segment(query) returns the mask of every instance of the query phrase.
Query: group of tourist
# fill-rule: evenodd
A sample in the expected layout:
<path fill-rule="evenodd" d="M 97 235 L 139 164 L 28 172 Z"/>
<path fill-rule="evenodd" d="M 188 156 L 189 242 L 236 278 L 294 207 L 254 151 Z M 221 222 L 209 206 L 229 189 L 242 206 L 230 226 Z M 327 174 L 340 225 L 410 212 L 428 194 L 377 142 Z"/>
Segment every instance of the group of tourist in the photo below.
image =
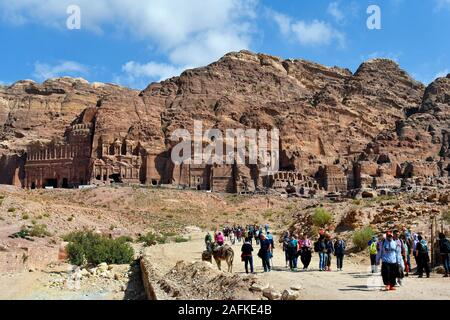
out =
<path fill-rule="evenodd" d="M 368 243 L 368 247 L 372 273 L 378 273 L 378 267 L 381 262 L 381 273 L 384 285 L 388 291 L 395 290 L 396 285 L 402 285 L 402 279 L 408 276 L 412 269 L 411 260 L 411 254 L 417 266 L 416 274 L 421 279 L 425 273 L 430 278 L 430 261 L 428 244 L 423 234 L 419 233 L 412 234 L 406 227 L 402 226 L 401 230 L 388 231 L 385 235 L 374 236 Z M 336 256 L 336 271 L 342 271 L 346 246 L 346 242 L 338 236 L 334 238 L 323 230 L 319 230 L 318 240 L 313 243 L 306 234 L 291 234 L 286 231 L 280 239 L 286 262 L 286 267 L 293 271 L 298 271 L 298 259 L 300 258 L 304 271 L 308 270 L 313 252 L 319 254 L 319 271 L 331 271 L 332 257 Z M 227 239 L 234 245 L 242 241 L 241 256 L 245 266 L 246 273 L 254 273 L 253 252 L 254 254 L 253 239 L 259 247 L 257 255 L 261 260 L 264 272 L 269 272 L 273 269 L 272 260 L 275 247 L 274 240 L 268 225 L 263 226 L 249 225 L 245 227 L 238 226 L 226 227 L 214 234 L 214 241 L 221 247 Z M 450 277 L 450 242 L 442 232 L 439 236 L 440 251 L 445 271 L 444 277 Z M 212 237 L 209 232 L 204 241 L 207 245 L 213 241 Z"/>
<path fill-rule="evenodd" d="M 260 235 L 264 233 L 268 234 L 269 230 L 269 225 L 267 224 L 263 226 L 253 225 L 248 225 L 245 227 L 233 225 L 235 226 L 231 227 L 228 226 L 223 228 L 221 232 L 225 238 L 229 240 L 233 246 L 237 243 L 245 242 L 245 240 L 249 240 L 252 244 L 254 239 L 259 246 Z"/>
<path fill-rule="evenodd" d="M 313 250 L 318 253 L 319 259 L 319 271 L 331 271 L 332 256 L 336 256 L 336 266 L 338 271 L 342 271 L 346 244 L 344 240 L 337 237 L 333 241 L 332 237 L 323 230 L 320 230 L 318 240 L 313 244 L 306 234 L 301 234 L 299 238 L 296 234 L 289 234 L 289 232 L 285 232 L 281 240 L 283 244 L 283 250 L 285 254 L 286 266 L 290 268 L 293 272 L 298 270 L 298 260 L 299 256 L 303 266 L 303 270 L 308 270 L 311 261 Z"/>
<path fill-rule="evenodd" d="M 423 278 L 425 272 L 427 278 L 430 278 L 430 250 L 424 235 L 421 232 L 412 234 L 404 225 L 401 232 L 399 230 L 389 231 L 384 235 L 375 236 L 368 242 L 372 273 L 376 273 L 381 260 L 381 274 L 387 291 L 395 290 L 396 285 L 402 285 L 402 279 L 409 276 L 412 269 L 411 254 L 415 261 L 417 268 L 416 274 L 419 278 Z M 445 272 L 444 277 L 449 277 L 450 273 L 450 243 L 443 233 L 439 233 L 439 240 L 440 251 Z"/>

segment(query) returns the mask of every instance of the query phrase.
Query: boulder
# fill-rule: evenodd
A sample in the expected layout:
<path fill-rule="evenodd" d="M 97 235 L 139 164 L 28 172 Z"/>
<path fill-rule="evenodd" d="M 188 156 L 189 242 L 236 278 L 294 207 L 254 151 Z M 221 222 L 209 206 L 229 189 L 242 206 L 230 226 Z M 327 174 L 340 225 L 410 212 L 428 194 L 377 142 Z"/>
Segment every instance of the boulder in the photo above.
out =
<path fill-rule="evenodd" d="M 281 296 L 281 300 L 289 301 L 298 300 L 300 297 L 300 293 L 297 289 L 297 291 L 291 290 L 284 290 Z"/>
<path fill-rule="evenodd" d="M 257 292 L 263 292 L 264 290 L 269 288 L 269 284 L 263 284 L 255 283 L 250 287 L 250 291 Z"/>
<path fill-rule="evenodd" d="M 279 300 L 281 298 L 281 294 L 277 291 L 274 289 L 269 287 L 269 288 L 263 290 L 263 296 L 270 300 Z"/>

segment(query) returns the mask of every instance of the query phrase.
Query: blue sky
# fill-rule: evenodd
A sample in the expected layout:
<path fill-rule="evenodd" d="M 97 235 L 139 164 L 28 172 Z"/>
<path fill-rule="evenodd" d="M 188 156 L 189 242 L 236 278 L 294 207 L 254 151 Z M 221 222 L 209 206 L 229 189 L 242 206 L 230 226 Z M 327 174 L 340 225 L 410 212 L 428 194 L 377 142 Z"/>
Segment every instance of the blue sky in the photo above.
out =
<path fill-rule="evenodd" d="M 111 82 L 140 89 L 144 88 L 151 82 L 177 75 L 184 69 L 205 65 L 214 61 L 227 52 L 244 49 L 271 54 L 285 58 L 302 58 L 331 66 L 335 65 L 348 68 L 353 71 L 365 60 L 376 57 L 386 57 L 395 60 L 417 80 L 427 83 L 450 72 L 450 0 L 338 0 L 334 1 L 316 0 L 207 0 L 1 0 L 0 5 L 0 84 L 9 84 L 21 79 L 31 79 L 41 82 L 48 78 L 66 76 L 82 77 L 90 81 Z M 366 26 L 368 5 L 378 5 L 381 11 L 381 30 L 371 30 Z M 67 10 L 70 5 L 78 5 L 81 14 L 79 30 L 68 30 L 66 22 L 70 15 Z"/>

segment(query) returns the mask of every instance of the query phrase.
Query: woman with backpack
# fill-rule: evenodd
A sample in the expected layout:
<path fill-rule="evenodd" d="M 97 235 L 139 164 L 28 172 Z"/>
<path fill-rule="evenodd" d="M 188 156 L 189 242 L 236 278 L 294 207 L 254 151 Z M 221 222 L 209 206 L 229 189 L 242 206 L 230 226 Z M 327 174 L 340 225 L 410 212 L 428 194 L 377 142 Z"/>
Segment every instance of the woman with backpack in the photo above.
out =
<path fill-rule="evenodd" d="M 296 236 L 292 235 L 288 244 L 289 268 L 290 266 L 291 271 L 296 271 L 297 269 L 298 255 L 299 248 L 299 244 Z"/>
<path fill-rule="evenodd" d="M 429 277 L 430 279 L 430 269 L 429 264 L 430 260 L 429 256 L 428 245 L 425 239 L 420 235 L 418 237 L 418 242 L 416 246 L 416 255 L 418 266 L 418 272 L 419 278 L 423 278 L 423 275 L 424 269 L 428 279 Z"/>
<path fill-rule="evenodd" d="M 371 265 L 371 273 L 377 273 L 378 271 L 377 265 L 378 245 L 379 245 L 378 240 L 376 236 L 373 236 L 371 240 L 368 242 L 370 259 Z"/>
<path fill-rule="evenodd" d="M 289 231 L 286 231 L 283 236 L 281 240 L 282 242 L 282 249 L 285 255 L 286 268 L 290 267 L 289 266 L 289 260 L 290 262 L 289 256 L 289 252 L 288 248 L 290 239 Z"/>
<path fill-rule="evenodd" d="M 320 234 L 319 238 L 315 244 L 314 247 L 315 251 L 318 253 L 319 257 L 319 271 L 326 271 L 327 263 L 327 246 L 325 240 L 325 236 L 324 234 Z"/>
<path fill-rule="evenodd" d="M 338 237 L 336 237 L 336 240 L 334 244 L 334 253 L 336 257 L 337 263 L 337 269 L 338 271 L 342 271 L 343 266 L 343 262 L 346 246 L 345 241 L 341 239 Z"/>
<path fill-rule="evenodd" d="M 333 243 L 331 239 L 331 235 L 327 234 L 325 238 L 326 250 L 326 256 L 327 254 L 326 261 L 326 271 L 331 271 L 331 264 L 332 256 L 334 253 L 334 248 Z"/>

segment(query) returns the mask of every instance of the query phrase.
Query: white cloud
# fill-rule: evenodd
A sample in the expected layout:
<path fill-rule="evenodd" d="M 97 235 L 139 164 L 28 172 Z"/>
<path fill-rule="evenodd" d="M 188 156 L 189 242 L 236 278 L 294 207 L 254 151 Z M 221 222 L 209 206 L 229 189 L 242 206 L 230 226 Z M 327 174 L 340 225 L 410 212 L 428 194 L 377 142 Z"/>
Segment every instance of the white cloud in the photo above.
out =
<path fill-rule="evenodd" d="M 175 68 L 174 66 L 168 64 L 151 62 L 144 64 L 139 63 L 132 61 L 128 62 L 122 67 L 122 71 L 128 76 L 128 81 L 134 82 L 136 78 L 158 78 L 159 80 L 163 80 L 180 74 L 183 70 Z"/>
<path fill-rule="evenodd" d="M 211 32 L 222 33 L 233 29 L 234 35 L 244 47 L 249 46 L 247 34 L 249 30 L 241 27 L 246 20 L 255 18 L 255 9 L 257 5 L 257 0 L 186 0 L 130 0 L 126 1 L 118 0 L 79 0 L 75 3 L 81 7 L 81 29 L 97 32 L 105 32 L 106 30 L 125 31 L 134 37 L 156 43 L 158 49 L 169 52 L 202 37 Z M 41 0 L 2 0 L 0 4 L 3 19 L 16 24 L 21 24 L 30 22 L 65 28 L 66 20 L 68 16 L 66 12 L 68 5 L 73 4 L 74 0 L 49 0 L 43 5 Z M 224 47 L 220 45 L 211 48 L 214 56 L 218 47 Z"/>
<path fill-rule="evenodd" d="M 450 75 L 450 69 L 447 69 L 443 70 L 437 73 L 434 78 L 437 79 L 435 78 L 446 77 L 449 73 Z"/>
<path fill-rule="evenodd" d="M 170 0 L 130 0 L 126 1 L 118 0 L 47 0 L 44 6 L 41 0 L 1 0 L 0 5 L 0 18 L 14 24 L 37 23 L 48 26 L 64 29 L 66 24 L 67 15 L 66 10 L 69 5 L 78 4 L 81 10 L 81 29 L 90 31 L 99 34 L 111 31 L 122 33 L 146 42 L 154 48 L 158 53 L 166 56 L 166 64 L 155 62 L 135 63 L 134 76 L 148 77 L 153 74 L 158 78 L 163 78 L 177 70 L 187 67 L 196 67 L 208 64 L 230 51 L 249 49 L 251 45 L 252 23 L 256 17 L 256 11 L 259 0 Z M 128 72 L 125 63 L 124 68 L 127 77 L 134 72 Z M 137 72 L 140 66 L 147 72 Z M 162 67 L 156 73 L 157 65 Z M 155 71 L 148 73 L 149 67 Z"/>
<path fill-rule="evenodd" d="M 327 13 L 331 15 L 336 21 L 336 22 L 340 23 L 344 21 L 345 17 L 339 6 L 339 3 L 337 2 L 333 2 L 331 3 L 330 3 L 327 9 Z"/>
<path fill-rule="evenodd" d="M 450 9 L 450 0 L 435 0 L 436 2 L 436 9 L 438 10 L 448 8 L 446 9 Z"/>
<path fill-rule="evenodd" d="M 346 35 L 335 29 L 329 24 L 323 21 L 315 20 L 309 22 L 301 20 L 295 21 L 288 16 L 269 9 L 268 13 L 271 18 L 275 21 L 282 35 L 292 40 L 296 41 L 305 46 L 310 46 L 327 45 L 336 40 L 340 47 L 345 47 Z"/>
<path fill-rule="evenodd" d="M 291 32 L 291 18 L 283 14 L 270 10 L 268 13 L 271 17 L 277 24 L 281 33 L 285 36 L 289 36 Z"/>
<path fill-rule="evenodd" d="M 337 40 L 341 45 L 343 45 L 345 38 L 342 34 L 334 29 L 328 24 L 324 22 L 316 20 L 310 22 L 299 21 L 291 25 L 292 30 L 299 42 L 303 45 L 323 45 L 330 44 L 333 40 Z"/>
<path fill-rule="evenodd" d="M 33 75 L 36 79 L 41 81 L 46 79 L 64 76 L 78 76 L 85 75 L 89 73 L 89 69 L 85 66 L 79 63 L 72 61 L 61 61 L 60 63 L 52 65 L 46 63 L 36 62 L 34 66 L 34 71 Z"/>

